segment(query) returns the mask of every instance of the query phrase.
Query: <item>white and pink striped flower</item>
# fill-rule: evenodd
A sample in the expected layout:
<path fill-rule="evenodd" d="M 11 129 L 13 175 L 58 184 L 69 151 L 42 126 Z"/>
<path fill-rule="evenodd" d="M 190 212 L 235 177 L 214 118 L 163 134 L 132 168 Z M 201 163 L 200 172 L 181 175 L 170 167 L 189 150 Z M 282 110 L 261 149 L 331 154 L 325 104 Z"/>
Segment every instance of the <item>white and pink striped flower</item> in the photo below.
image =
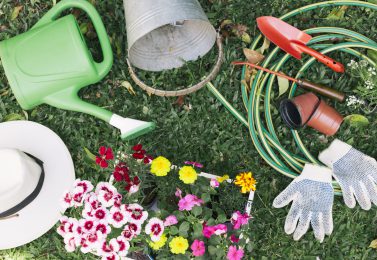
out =
<path fill-rule="evenodd" d="M 129 243 L 125 238 L 126 237 L 120 236 L 116 239 L 116 240 L 119 246 L 119 250 L 118 252 L 119 256 L 127 256 L 129 248 L 130 248 L 130 244 Z"/>
<path fill-rule="evenodd" d="M 81 187 L 82 188 L 82 192 L 85 194 L 91 192 L 93 189 L 94 188 L 91 182 L 86 180 L 76 179 L 74 183 L 74 189 Z"/>
<path fill-rule="evenodd" d="M 122 204 L 122 198 L 123 198 L 121 194 L 119 193 L 117 193 L 114 197 L 114 206 L 120 208 Z"/>
<path fill-rule="evenodd" d="M 116 228 L 120 228 L 125 225 L 128 221 L 127 215 L 126 215 L 124 211 L 123 212 L 120 208 L 114 207 L 112 207 L 108 216 L 108 223 L 113 225 Z"/>
<path fill-rule="evenodd" d="M 128 223 L 124 228 L 122 232 L 122 236 L 128 241 L 130 241 L 135 237 L 141 233 L 141 226 L 140 224 L 132 223 Z"/>
<path fill-rule="evenodd" d="M 79 226 L 80 226 L 83 233 L 89 233 L 93 232 L 95 227 L 97 224 L 94 220 L 86 219 L 80 219 L 79 222 Z"/>
<path fill-rule="evenodd" d="M 115 187 L 109 183 L 107 182 L 99 182 L 96 188 L 96 192 L 99 202 L 101 202 L 102 206 L 106 207 L 111 207 L 113 206 L 118 193 Z"/>
<path fill-rule="evenodd" d="M 107 220 L 109 215 L 109 213 L 108 209 L 107 209 L 103 207 L 100 207 L 95 210 L 94 211 L 92 215 L 93 215 L 93 218 L 99 221 L 103 220 Z"/>
<path fill-rule="evenodd" d="M 127 216 L 129 222 L 130 222 L 142 225 L 148 217 L 148 212 L 143 210 L 143 207 L 138 204 L 129 204 L 128 206 L 124 205 L 122 205 L 121 209 L 124 210 Z"/>
<path fill-rule="evenodd" d="M 114 238 L 110 240 L 109 244 L 106 243 L 106 241 L 101 242 L 100 246 L 97 249 L 97 253 L 101 256 L 106 257 L 104 256 L 109 256 L 113 254 L 115 254 L 117 255 L 118 250 L 119 252 L 119 245 L 115 238 Z"/>
<path fill-rule="evenodd" d="M 111 227 L 112 226 L 108 225 L 107 221 L 103 220 L 97 222 L 94 228 L 95 232 L 99 232 L 106 236 L 107 235 L 111 232 Z"/>
<path fill-rule="evenodd" d="M 74 233 L 78 226 L 78 220 L 74 218 L 72 218 L 62 217 L 60 221 L 61 221 L 61 225 L 58 227 L 57 231 L 61 236 L 65 237 L 66 234 L 70 233 Z"/>
<path fill-rule="evenodd" d="M 98 200 L 97 194 L 93 192 L 89 192 L 91 193 L 87 193 L 84 198 L 85 203 L 85 207 L 89 207 L 89 206 L 93 209 L 98 209 L 96 208 L 100 207 L 100 202 Z"/>
<path fill-rule="evenodd" d="M 73 199 L 71 193 L 69 191 L 65 191 L 63 197 L 61 201 L 61 204 L 62 208 L 67 209 L 71 207 L 73 207 Z"/>
<path fill-rule="evenodd" d="M 76 241 L 77 241 L 77 237 L 72 233 L 67 233 L 64 238 L 65 248 L 67 252 L 74 252 L 76 250 L 77 246 Z"/>
<path fill-rule="evenodd" d="M 103 260 L 120 260 L 120 259 L 119 255 L 113 252 L 113 253 L 108 254 L 103 256 L 102 259 Z"/>
<path fill-rule="evenodd" d="M 152 241 L 154 242 L 158 241 L 163 233 L 164 229 L 164 222 L 161 220 L 155 217 L 154 217 L 152 218 L 151 218 L 145 228 L 145 232 L 150 235 Z"/>

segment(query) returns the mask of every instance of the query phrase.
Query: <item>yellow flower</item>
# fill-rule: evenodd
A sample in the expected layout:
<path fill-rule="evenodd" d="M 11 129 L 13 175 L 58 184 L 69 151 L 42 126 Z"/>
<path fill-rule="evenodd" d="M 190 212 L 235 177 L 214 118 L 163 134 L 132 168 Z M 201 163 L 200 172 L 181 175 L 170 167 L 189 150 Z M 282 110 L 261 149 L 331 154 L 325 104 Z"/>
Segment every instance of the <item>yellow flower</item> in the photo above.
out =
<path fill-rule="evenodd" d="M 157 251 L 158 250 L 166 244 L 167 238 L 165 234 L 163 234 L 159 240 L 155 242 L 151 241 L 150 240 L 149 245 L 152 249 Z"/>
<path fill-rule="evenodd" d="M 229 175 L 223 175 L 222 177 L 218 177 L 217 180 L 220 184 L 221 183 L 229 179 L 230 178 Z"/>
<path fill-rule="evenodd" d="M 150 171 L 157 176 L 166 176 L 171 169 L 171 164 L 169 160 L 164 157 L 160 156 L 159 156 L 152 161 Z"/>
<path fill-rule="evenodd" d="M 189 244 L 188 245 L 188 240 L 180 236 L 178 237 L 173 238 L 169 244 L 170 249 L 173 254 L 185 254 L 185 253 L 188 248 Z"/>
<path fill-rule="evenodd" d="M 251 190 L 255 191 L 256 190 L 256 186 L 255 186 L 257 182 L 256 181 L 253 177 L 251 172 L 243 172 L 245 173 L 240 173 L 236 178 L 235 183 L 236 185 L 242 187 L 241 192 L 244 193 L 250 192 Z"/>
<path fill-rule="evenodd" d="M 184 166 L 180 169 L 179 174 L 179 179 L 183 181 L 186 184 L 190 184 L 194 183 L 197 179 L 197 174 L 195 170 L 192 166 Z"/>

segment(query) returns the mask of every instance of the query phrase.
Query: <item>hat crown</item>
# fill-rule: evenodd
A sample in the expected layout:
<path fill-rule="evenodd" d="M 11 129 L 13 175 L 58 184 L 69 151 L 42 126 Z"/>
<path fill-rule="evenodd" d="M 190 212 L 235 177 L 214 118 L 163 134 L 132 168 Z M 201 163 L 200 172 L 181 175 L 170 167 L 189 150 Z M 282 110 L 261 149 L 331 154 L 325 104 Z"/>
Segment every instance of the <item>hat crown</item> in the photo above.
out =
<path fill-rule="evenodd" d="M 38 183 L 41 173 L 41 167 L 30 157 L 20 150 L 14 149 L 0 149 L 0 213 L 5 211 L 17 205 L 21 202 L 34 191 Z"/>

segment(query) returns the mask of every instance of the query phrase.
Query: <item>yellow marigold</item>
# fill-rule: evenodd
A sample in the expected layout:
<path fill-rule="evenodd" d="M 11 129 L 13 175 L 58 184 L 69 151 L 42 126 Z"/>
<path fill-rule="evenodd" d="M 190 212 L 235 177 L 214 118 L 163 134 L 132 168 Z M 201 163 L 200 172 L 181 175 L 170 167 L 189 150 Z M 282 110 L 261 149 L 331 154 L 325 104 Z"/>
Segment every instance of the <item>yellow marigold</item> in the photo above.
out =
<path fill-rule="evenodd" d="M 158 250 L 166 244 L 167 238 L 165 234 L 163 234 L 158 241 L 155 242 L 151 241 L 150 240 L 149 245 L 152 249 L 157 251 Z"/>
<path fill-rule="evenodd" d="M 173 238 L 169 244 L 170 249 L 173 254 L 185 254 L 189 246 L 188 241 L 188 240 L 180 236 L 178 237 Z"/>
<path fill-rule="evenodd" d="M 160 156 L 152 160 L 150 172 L 156 175 L 157 176 L 166 176 L 171 169 L 171 164 L 169 160 L 164 157 Z"/>
<path fill-rule="evenodd" d="M 193 167 L 191 166 L 184 166 L 180 169 L 179 174 L 179 179 L 183 181 L 186 184 L 190 184 L 194 183 L 197 179 L 197 173 Z"/>
<path fill-rule="evenodd" d="M 218 177 L 217 180 L 220 184 L 221 183 L 229 179 L 230 178 L 229 175 L 223 175 L 222 177 Z"/>
<path fill-rule="evenodd" d="M 240 173 L 240 174 L 236 176 L 235 184 L 238 186 L 242 187 L 241 192 L 244 193 L 250 192 L 251 190 L 255 191 L 256 190 L 256 186 L 255 186 L 257 182 L 256 181 L 253 177 L 251 172 L 243 172 L 245 173 Z"/>

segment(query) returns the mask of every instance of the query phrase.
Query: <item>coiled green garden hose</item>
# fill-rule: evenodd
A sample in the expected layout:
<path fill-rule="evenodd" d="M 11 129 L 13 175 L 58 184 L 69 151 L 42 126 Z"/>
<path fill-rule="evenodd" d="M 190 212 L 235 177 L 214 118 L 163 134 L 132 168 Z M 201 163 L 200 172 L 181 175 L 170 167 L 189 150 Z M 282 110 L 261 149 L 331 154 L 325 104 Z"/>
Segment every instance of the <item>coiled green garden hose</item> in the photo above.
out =
<path fill-rule="evenodd" d="M 319 164 L 315 157 L 310 153 L 304 145 L 297 131 L 293 130 L 291 131 L 296 144 L 303 157 L 295 155 L 284 148 L 279 140 L 274 127 L 271 114 L 270 106 L 271 94 L 274 81 L 276 76 L 259 71 L 251 83 L 249 90 L 247 86 L 242 84 L 241 89 L 243 102 L 247 112 L 247 119 L 228 102 L 215 87 L 212 83 L 208 83 L 207 87 L 224 106 L 244 125 L 248 128 L 254 145 L 261 156 L 267 163 L 277 171 L 289 177 L 294 178 L 301 172 L 305 163 L 312 163 Z M 308 45 L 316 49 L 325 54 L 334 51 L 342 51 L 364 59 L 374 66 L 376 66 L 375 62 L 369 58 L 353 48 L 363 48 L 377 51 L 377 43 L 374 41 L 358 33 L 350 30 L 334 27 L 319 27 L 305 30 L 306 33 L 320 35 L 312 38 Z M 369 8 L 377 11 L 377 4 L 360 1 L 345 0 L 341 1 L 329 1 L 316 3 L 294 10 L 279 18 L 284 20 L 314 9 L 326 7 L 343 6 L 353 6 Z M 265 59 L 262 64 L 263 67 L 272 66 L 269 68 L 278 72 L 291 57 L 289 54 L 284 55 L 281 59 L 276 62 L 276 55 L 280 50 L 277 46 Z M 310 66 L 315 60 L 313 57 L 306 61 L 297 74 L 295 78 L 299 78 Z M 254 41 L 251 46 L 251 50 L 256 50 L 257 46 L 263 41 L 263 36 L 259 35 Z M 336 44 L 326 44 L 321 42 L 332 40 L 334 38 L 343 38 L 348 41 Z M 297 86 L 295 82 L 290 87 L 289 97 L 294 96 Z M 341 191 L 338 183 L 334 181 L 333 186 L 336 194 L 340 195 Z M 245 66 L 242 73 L 242 79 L 245 79 Z M 261 111 L 261 106 L 265 108 Z"/>

